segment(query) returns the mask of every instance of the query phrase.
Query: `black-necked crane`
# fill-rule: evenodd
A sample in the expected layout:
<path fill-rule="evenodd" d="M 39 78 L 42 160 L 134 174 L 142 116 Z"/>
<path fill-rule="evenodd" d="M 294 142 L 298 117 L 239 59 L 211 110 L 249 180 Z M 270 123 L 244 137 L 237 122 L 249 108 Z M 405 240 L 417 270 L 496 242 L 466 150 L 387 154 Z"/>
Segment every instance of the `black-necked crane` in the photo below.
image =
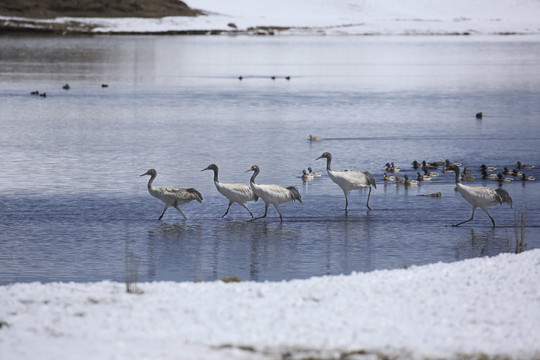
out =
<path fill-rule="evenodd" d="M 479 207 L 486 213 L 491 220 L 493 227 L 495 227 L 495 221 L 489 213 L 488 210 L 489 207 L 507 202 L 512 208 L 512 200 L 507 191 L 501 188 L 495 189 L 487 187 L 474 187 L 466 186 L 460 183 L 459 178 L 460 170 L 458 166 L 453 166 L 452 168 L 455 173 L 455 181 L 457 190 L 467 202 L 472 205 L 472 213 L 471 218 L 452 226 L 457 226 L 473 220 L 475 211 Z"/>
<path fill-rule="evenodd" d="M 301 203 L 302 202 L 300 194 L 296 187 L 292 186 L 286 187 L 279 185 L 256 184 L 255 179 L 260 171 L 259 165 L 254 165 L 245 172 L 254 172 L 250 180 L 250 185 L 253 192 L 265 202 L 265 211 L 264 215 L 251 220 L 255 220 L 266 217 L 269 205 L 272 204 L 278 212 L 281 222 L 284 222 L 278 205 L 297 200 Z"/>
<path fill-rule="evenodd" d="M 337 171 L 332 171 L 331 166 L 332 156 L 330 152 L 325 152 L 315 160 L 323 158 L 327 158 L 327 171 L 332 181 L 338 185 L 343 190 L 346 201 L 345 211 L 347 212 L 348 208 L 348 191 L 364 188 L 369 188 L 369 191 L 366 205 L 369 210 L 373 210 L 369 205 L 369 201 L 372 188 L 377 186 L 374 177 L 368 171 L 360 172 L 350 170 L 341 172 Z"/>
<path fill-rule="evenodd" d="M 226 211 L 221 217 L 223 218 L 228 214 L 229 210 L 233 203 L 237 203 L 246 209 L 253 219 L 253 215 L 245 202 L 252 201 L 258 201 L 258 196 L 254 194 L 250 186 L 246 184 L 226 184 L 219 182 L 218 176 L 219 172 L 219 167 L 215 164 L 210 164 L 205 168 L 200 171 L 210 170 L 214 170 L 214 182 L 215 186 L 219 193 L 229 199 L 229 203 Z"/>
<path fill-rule="evenodd" d="M 145 173 L 140 176 L 150 175 L 151 176 L 147 186 L 150 194 L 164 202 L 165 204 L 164 210 L 158 220 L 161 220 L 167 209 L 172 206 L 176 209 L 183 215 L 184 219 L 188 219 L 181 210 L 179 206 L 195 200 L 202 203 L 203 197 L 196 189 L 192 188 L 185 189 L 185 188 L 167 186 L 157 187 L 153 187 L 153 182 L 157 175 L 157 171 L 154 169 L 150 169 Z"/>

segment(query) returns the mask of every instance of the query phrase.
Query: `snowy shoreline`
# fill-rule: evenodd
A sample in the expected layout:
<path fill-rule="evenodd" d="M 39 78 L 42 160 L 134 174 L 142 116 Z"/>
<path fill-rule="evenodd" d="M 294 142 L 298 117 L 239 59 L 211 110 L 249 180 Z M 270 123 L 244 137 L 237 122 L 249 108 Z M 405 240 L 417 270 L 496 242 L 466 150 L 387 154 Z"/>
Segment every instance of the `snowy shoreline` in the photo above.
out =
<path fill-rule="evenodd" d="M 203 11 L 206 15 L 193 17 L 179 16 L 156 18 L 78 18 L 60 17 L 53 19 L 40 19 L 18 18 L 0 16 L 0 27 L 4 32 L 16 31 L 89 34 L 202 34 L 265 35 L 510 35 L 540 33 L 540 3 L 533 0 L 515 2 L 479 0 L 474 1 L 458 0 L 449 3 L 442 0 L 420 0 L 410 3 L 394 0 L 380 2 L 373 0 L 358 1 L 350 0 L 329 1 L 317 0 L 299 0 L 292 2 L 284 0 L 263 1 L 235 0 L 224 1 L 216 0 L 192 0 L 186 2 L 191 8 Z"/>
<path fill-rule="evenodd" d="M 479 358 L 540 359 L 540 334 L 537 328 L 540 323 L 540 250 L 530 250 L 518 255 L 506 254 L 445 264 L 441 263 L 400 269 L 298 280 L 260 283 L 252 282 L 228 283 L 221 282 L 187 283 L 159 282 L 137 284 L 144 293 L 137 295 L 125 293 L 125 284 L 107 281 L 92 283 L 19 283 L 0 287 L 0 357 L 7 359 L 33 359 L 38 353 L 40 359 L 72 358 L 213 359 L 249 359 L 302 358 L 325 359 L 392 358 L 400 359 L 443 358 L 448 359 Z"/>

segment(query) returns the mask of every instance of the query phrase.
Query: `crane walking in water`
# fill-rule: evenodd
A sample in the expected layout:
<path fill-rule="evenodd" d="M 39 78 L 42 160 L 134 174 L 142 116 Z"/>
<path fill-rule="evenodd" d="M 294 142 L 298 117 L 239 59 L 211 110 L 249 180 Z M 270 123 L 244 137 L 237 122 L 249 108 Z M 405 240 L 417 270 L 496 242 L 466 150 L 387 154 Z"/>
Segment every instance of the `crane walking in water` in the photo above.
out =
<path fill-rule="evenodd" d="M 233 203 L 237 203 L 246 209 L 253 219 L 253 215 L 252 213 L 246 204 L 246 202 L 251 201 L 258 201 L 258 196 L 254 194 L 254 193 L 250 186 L 246 184 L 228 184 L 220 183 L 218 179 L 218 175 L 219 169 L 216 164 L 210 164 L 205 168 L 200 171 L 210 170 L 214 170 L 214 183 L 219 193 L 220 193 L 228 199 L 229 199 L 229 203 L 226 212 L 222 216 L 223 219 L 228 213 L 230 208 Z"/>
<path fill-rule="evenodd" d="M 188 219 L 178 206 L 188 203 L 193 200 L 197 200 L 198 202 L 202 202 L 203 198 L 201 194 L 196 189 L 192 188 L 187 189 L 183 188 L 166 186 L 160 187 L 154 187 L 152 184 L 157 175 L 157 171 L 154 169 L 150 169 L 145 173 L 140 176 L 150 175 L 151 176 L 147 186 L 150 194 L 164 202 L 165 204 L 164 210 L 158 220 L 161 220 L 167 209 L 172 206 L 176 209 L 183 215 L 184 219 Z"/>
<path fill-rule="evenodd" d="M 259 174 L 260 170 L 257 165 L 253 165 L 246 173 L 252 171 L 254 172 L 250 180 L 250 185 L 255 195 L 261 198 L 265 203 L 265 212 L 263 216 L 251 219 L 254 220 L 266 217 L 269 205 L 272 204 L 276 209 L 278 211 L 281 222 L 283 222 L 282 214 L 279 209 L 279 204 L 297 200 L 302 204 L 301 196 L 296 187 L 292 186 L 286 187 L 279 185 L 264 185 L 255 183 L 255 177 Z"/>
<path fill-rule="evenodd" d="M 453 225 L 453 226 L 457 226 L 473 220 L 475 211 L 479 207 L 488 215 L 491 220 L 493 227 L 495 227 L 495 221 L 489 213 L 488 208 L 495 205 L 501 204 L 505 202 L 509 204 L 512 209 L 512 200 L 507 191 L 501 188 L 494 189 L 487 187 L 474 187 L 466 186 L 460 183 L 459 178 L 460 170 L 459 166 L 453 166 L 448 169 L 452 169 L 455 173 L 455 181 L 457 190 L 467 202 L 472 205 L 472 214 L 470 219 Z"/>
<path fill-rule="evenodd" d="M 366 205 L 369 210 L 373 210 L 369 205 L 369 201 L 372 188 L 376 188 L 376 183 L 372 174 L 367 171 L 362 172 L 352 171 L 346 171 L 340 172 L 331 170 L 332 155 L 328 152 L 325 152 L 315 160 L 323 158 L 327 158 L 327 171 L 332 181 L 338 185 L 343 190 L 346 201 L 345 211 L 348 212 L 348 191 L 369 187 L 369 191 Z"/>

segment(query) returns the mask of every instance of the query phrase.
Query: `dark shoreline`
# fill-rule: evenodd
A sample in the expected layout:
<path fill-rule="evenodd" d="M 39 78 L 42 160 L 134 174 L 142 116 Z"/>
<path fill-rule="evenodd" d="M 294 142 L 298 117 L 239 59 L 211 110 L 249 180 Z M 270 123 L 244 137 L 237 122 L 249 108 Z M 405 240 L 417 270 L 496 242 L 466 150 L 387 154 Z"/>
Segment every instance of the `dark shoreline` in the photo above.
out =
<path fill-rule="evenodd" d="M 16 0 L 0 0 L 0 16 L 10 19 L 0 19 L 0 34 L 11 33 L 40 33 L 63 34 L 89 34 L 97 26 L 80 20 L 86 18 L 160 18 L 170 16 L 181 16 L 192 17 L 206 15 L 203 11 L 191 8 L 182 1 L 178 0 Z M 75 19 L 63 22 L 54 21 L 58 18 L 73 18 Z M 185 34 L 201 33 L 208 33 L 208 31 L 186 31 Z"/>
<path fill-rule="evenodd" d="M 86 18 L 118 18 L 127 17 L 150 18 L 157 18 L 169 16 L 195 16 L 204 14 L 201 10 L 192 9 L 182 1 L 178 0 L 19 0 L 15 1 L 11 0 L 0 0 L 0 16 L 42 20 L 63 17 Z"/>

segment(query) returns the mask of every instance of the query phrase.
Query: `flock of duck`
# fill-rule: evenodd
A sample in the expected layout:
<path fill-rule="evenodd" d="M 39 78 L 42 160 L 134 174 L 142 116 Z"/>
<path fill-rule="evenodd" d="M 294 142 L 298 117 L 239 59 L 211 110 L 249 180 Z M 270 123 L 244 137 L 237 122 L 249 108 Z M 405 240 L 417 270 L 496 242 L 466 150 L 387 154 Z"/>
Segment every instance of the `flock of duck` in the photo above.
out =
<path fill-rule="evenodd" d="M 386 173 L 400 173 L 400 168 L 392 163 L 386 163 L 386 171 L 383 176 L 385 182 L 394 182 L 411 186 L 418 185 L 423 181 L 429 181 L 433 178 L 439 176 L 439 173 L 433 171 L 442 166 L 442 173 L 453 173 L 452 166 L 462 166 L 462 163 L 451 162 L 447 160 L 440 162 L 432 162 L 428 163 L 424 161 L 421 163 L 415 160 L 412 163 L 412 168 L 418 170 L 415 179 L 411 179 L 405 174 L 401 179 L 399 175 L 389 175 Z M 508 169 L 506 166 L 500 173 L 493 173 L 497 168 L 483 164 L 478 168 L 481 174 L 481 179 L 494 180 L 498 181 L 499 183 L 517 180 L 526 181 L 533 181 L 537 179 L 534 176 L 525 174 L 525 170 L 534 168 L 535 166 L 523 164 L 519 160 L 516 164 L 517 169 Z M 470 182 L 475 181 L 476 177 L 472 175 L 473 171 L 466 167 L 460 173 L 460 180 L 463 182 Z M 504 176 L 508 175 L 512 177 Z"/>
<path fill-rule="evenodd" d="M 472 207 L 471 219 L 452 225 L 457 226 L 473 220 L 476 209 L 480 208 L 486 213 L 495 228 L 495 222 L 488 211 L 489 207 L 507 202 L 512 208 L 512 199 L 506 190 L 501 188 L 494 189 L 484 186 L 474 187 L 463 185 L 462 181 L 474 181 L 470 169 L 460 170 L 461 163 L 444 162 L 419 163 L 415 160 L 412 164 L 413 169 L 418 170 L 416 179 L 409 179 L 406 174 L 401 178 L 397 175 L 388 175 L 386 172 L 396 174 L 400 172 L 400 168 L 392 163 L 387 163 L 384 175 L 384 183 L 393 182 L 407 186 L 414 186 L 423 181 L 428 181 L 440 175 L 434 171 L 442 165 L 443 172 L 455 173 L 455 188 Z M 248 211 L 251 217 L 250 221 L 266 217 L 269 205 L 273 205 L 278 213 L 282 223 L 283 218 L 279 208 L 280 204 L 298 200 L 302 202 L 301 194 L 295 186 L 287 186 L 263 184 L 256 183 L 256 178 L 260 171 L 259 165 L 254 165 L 245 172 L 253 172 L 249 184 L 227 184 L 219 182 L 219 167 L 215 164 L 211 164 L 200 171 L 212 170 L 214 174 L 213 180 L 217 191 L 229 200 L 227 209 L 222 217 L 227 215 L 232 204 L 237 203 Z M 326 159 L 326 169 L 330 179 L 341 188 L 345 197 L 345 213 L 348 209 L 348 193 L 353 190 L 364 188 L 369 188 L 366 206 L 371 211 L 369 201 L 372 189 L 377 187 L 375 179 L 371 173 L 367 171 L 362 172 L 349 170 L 335 171 L 331 168 L 332 156 L 330 152 L 325 152 L 315 160 Z M 147 186 L 150 194 L 165 203 L 165 207 L 159 218 L 160 221 L 169 207 L 174 207 L 186 218 L 179 206 L 195 200 L 202 203 L 203 198 L 200 192 L 193 188 L 185 188 L 165 186 L 159 187 L 152 186 L 158 172 L 154 169 L 150 169 L 140 176 L 150 176 Z M 533 169 L 533 165 L 526 165 L 516 162 L 517 169 L 513 170 L 505 169 L 501 174 L 493 174 L 496 168 L 483 165 L 479 168 L 484 174 L 483 179 L 494 179 L 500 182 L 508 181 L 504 173 L 529 181 L 536 179 L 523 173 L 524 169 Z M 259 197 L 265 202 L 265 211 L 263 216 L 255 217 L 247 205 L 248 201 L 258 201 Z M 302 171 L 302 180 L 307 180 L 322 176 L 323 172 L 316 172 L 309 168 Z"/>
<path fill-rule="evenodd" d="M 47 93 L 45 92 L 41 92 L 38 90 L 37 90 L 30 92 L 30 94 L 31 95 L 33 95 L 47 98 Z M 71 89 L 71 86 L 67 83 L 62 86 L 62 89 L 67 90 Z M 101 86 L 103 88 L 107 88 L 108 86 L 108 84 L 102 83 Z"/>

